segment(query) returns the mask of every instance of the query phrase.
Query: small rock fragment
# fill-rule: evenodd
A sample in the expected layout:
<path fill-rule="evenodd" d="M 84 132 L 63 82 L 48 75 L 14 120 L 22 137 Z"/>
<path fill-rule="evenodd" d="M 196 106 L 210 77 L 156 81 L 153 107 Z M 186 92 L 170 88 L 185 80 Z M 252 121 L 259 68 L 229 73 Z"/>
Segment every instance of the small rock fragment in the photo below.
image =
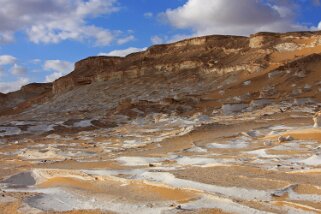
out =
<path fill-rule="evenodd" d="M 182 209 L 181 205 L 179 205 L 175 207 L 177 208 L 175 209 L 181 210 Z"/>
<path fill-rule="evenodd" d="M 283 136 L 281 136 L 278 138 L 278 142 L 281 143 L 287 141 L 284 139 L 287 139 Z"/>
<path fill-rule="evenodd" d="M 299 186 L 297 185 L 299 184 L 293 184 L 291 185 L 290 185 L 282 189 L 277 190 L 271 194 L 274 197 L 281 197 L 287 194 L 291 191 L 292 191 Z"/>
<path fill-rule="evenodd" d="M 281 136 L 278 138 L 278 142 L 281 143 L 289 141 L 292 141 L 293 139 L 293 137 L 292 136 L 288 136 L 284 137 L 285 136 Z"/>
<path fill-rule="evenodd" d="M 287 111 L 291 108 L 289 107 L 280 107 L 280 112 L 282 112 L 282 113 Z"/>
<path fill-rule="evenodd" d="M 295 139 L 291 136 L 287 136 L 286 139 L 286 141 L 291 141 Z"/>

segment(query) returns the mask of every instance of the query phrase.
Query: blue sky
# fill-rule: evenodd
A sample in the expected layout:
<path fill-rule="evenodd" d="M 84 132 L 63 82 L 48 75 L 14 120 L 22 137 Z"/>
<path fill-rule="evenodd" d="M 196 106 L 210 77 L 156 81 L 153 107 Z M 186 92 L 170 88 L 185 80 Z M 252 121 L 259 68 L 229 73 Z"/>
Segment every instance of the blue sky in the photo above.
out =
<path fill-rule="evenodd" d="M 49 82 L 72 71 L 74 62 L 89 56 L 100 55 L 116 55 L 123 56 L 131 52 L 139 51 L 154 44 L 167 43 L 190 37 L 212 34 L 220 34 L 247 35 L 260 31 L 273 31 L 277 32 L 311 30 L 321 30 L 321 5 L 319 0 L 67 0 L 0 0 L 0 65 L 0 92 L 7 92 L 19 89 L 22 85 L 32 82 Z"/>

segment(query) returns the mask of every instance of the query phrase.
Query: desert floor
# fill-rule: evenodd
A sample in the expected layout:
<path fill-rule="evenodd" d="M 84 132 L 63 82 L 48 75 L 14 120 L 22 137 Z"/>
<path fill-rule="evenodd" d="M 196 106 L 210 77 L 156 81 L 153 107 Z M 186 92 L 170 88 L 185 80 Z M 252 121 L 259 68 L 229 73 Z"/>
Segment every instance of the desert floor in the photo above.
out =
<path fill-rule="evenodd" d="M 195 114 L 191 116 L 162 115 L 158 117 L 138 118 L 128 123 L 120 124 L 116 127 L 106 128 L 93 128 L 93 122 L 85 120 L 67 124 L 47 121 L 15 121 L 11 119 L 0 125 L 0 213 L 62 213 L 69 214 L 88 213 L 92 214 L 101 213 L 321 213 L 321 129 L 313 127 L 312 116 L 314 112 L 313 108 L 308 106 L 298 106 L 284 112 L 280 112 L 280 106 L 274 105 L 250 112 L 227 115 L 215 112 L 211 115 Z M 280 136 L 290 136 L 288 141 L 278 142 Z"/>

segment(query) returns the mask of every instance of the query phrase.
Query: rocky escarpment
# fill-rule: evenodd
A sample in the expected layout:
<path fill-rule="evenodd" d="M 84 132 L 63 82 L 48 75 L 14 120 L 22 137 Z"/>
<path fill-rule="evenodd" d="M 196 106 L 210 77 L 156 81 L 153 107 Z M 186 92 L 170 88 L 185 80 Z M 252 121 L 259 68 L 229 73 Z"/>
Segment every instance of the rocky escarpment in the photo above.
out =
<path fill-rule="evenodd" d="M 2 103 L 6 97 L 6 94 L 0 93 L 0 102 Z"/>
<path fill-rule="evenodd" d="M 298 103 L 302 103 L 300 99 L 306 97 L 311 100 L 320 99 L 320 76 L 321 32 L 295 32 L 282 34 L 272 33 L 258 33 L 248 37 L 215 35 L 188 39 L 170 44 L 156 45 L 149 48 L 145 51 L 131 54 L 125 57 L 117 57 L 99 56 L 86 58 L 76 63 L 74 71 L 48 85 L 33 85 L 9 95 L 0 95 L 0 99 L 5 100 L 0 109 L 15 107 L 28 108 L 34 104 L 48 102 L 43 108 L 44 112 L 53 108 L 55 112 L 79 110 L 84 111 L 96 108 L 114 109 L 122 99 L 129 98 L 136 104 L 139 100 L 160 101 L 167 98 L 171 99 L 175 96 L 183 96 L 202 97 L 201 108 L 205 106 L 220 107 L 227 105 L 251 106 L 264 105 L 284 98 L 291 99 L 297 99 Z"/>
<path fill-rule="evenodd" d="M 72 89 L 80 85 L 88 84 L 99 81 L 120 80 L 140 77 L 146 75 L 172 75 L 178 72 L 183 72 L 187 70 L 192 70 L 201 75 L 221 76 L 233 72 L 239 72 L 255 73 L 263 70 L 272 64 L 281 65 L 286 61 L 300 57 L 299 54 L 292 57 L 287 56 L 283 61 L 281 56 L 276 60 L 272 60 L 273 54 L 297 52 L 304 52 L 305 49 L 313 49 L 321 46 L 321 34 L 318 32 L 303 32 L 299 33 L 289 33 L 285 34 L 267 33 L 261 33 L 255 34 L 250 37 L 224 36 L 208 36 L 189 39 L 170 44 L 153 46 L 143 52 L 135 53 L 131 54 L 126 57 L 90 57 L 76 63 L 75 70 L 68 75 L 59 79 L 54 82 L 53 89 L 54 94 L 59 94 Z M 312 54 L 319 51 L 312 50 Z"/>
<path fill-rule="evenodd" d="M 11 111 L 17 108 L 20 106 L 30 107 L 33 103 L 37 103 L 39 102 L 41 97 L 46 99 L 46 97 L 51 97 L 49 96 L 52 92 L 52 83 L 34 83 L 23 86 L 19 91 L 9 93 L 7 94 L 0 94 L 0 113 Z"/>
<path fill-rule="evenodd" d="M 282 33 L 284 34 L 265 32 L 262 32 L 251 35 L 249 44 L 251 48 L 268 48 L 266 49 L 272 48 L 276 49 L 279 51 L 291 51 L 308 47 L 314 47 L 320 45 L 321 41 L 321 33 L 319 32 L 300 32 Z"/>
<path fill-rule="evenodd" d="M 192 70 L 201 74 L 212 73 L 220 75 L 223 73 L 231 72 L 233 67 L 240 70 L 251 69 L 253 67 L 245 65 L 253 61 L 250 57 L 243 63 L 228 59 L 228 57 L 236 58 L 238 53 L 245 52 L 248 48 L 248 39 L 245 37 L 219 36 L 209 36 L 207 37 L 196 38 L 166 45 L 159 45 L 153 46 L 143 52 L 131 54 L 124 58 L 116 57 L 91 57 L 80 61 L 76 63 L 74 71 L 68 75 L 55 81 L 53 88 L 55 94 L 67 91 L 79 85 L 88 84 L 98 81 L 119 80 L 134 78 L 151 75 L 172 75 L 176 73 Z M 222 68 L 222 73 L 218 72 L 217 68 Z M 253 66 L 256 70 L 258 66 Z"/>

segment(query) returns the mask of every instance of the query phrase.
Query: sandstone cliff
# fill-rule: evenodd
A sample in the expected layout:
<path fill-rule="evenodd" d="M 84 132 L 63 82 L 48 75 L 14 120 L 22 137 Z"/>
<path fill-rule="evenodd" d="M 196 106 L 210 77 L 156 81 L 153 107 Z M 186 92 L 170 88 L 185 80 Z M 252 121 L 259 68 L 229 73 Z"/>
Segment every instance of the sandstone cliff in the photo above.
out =
<path fill-rule="evenodd" d="M 38 103 L 40 97 L 51 97 L 49 96 L 52 92 L 52 83 L 33 83 L 24 86 L 18 91 L 9 93 L 7 94 L 0 94 L 0 114 L 11 112 L 17 112 L 13 110 L 20 108 L 19 107 L 25 106 L 23 108 L 32 106 L 33 103 Z"/>
<path fill-rule="evenodd" d="M 117 80 L 139 77 L 143 75 L 154 75 L 168 73 L 182 72 L 185 70 L 193 70 L 201 75 L 210 74 L 216 76 L 221 76 L 228 73 L 238 71 L 244 71 L 251 73 L 260 71 L 272 64 L 277 65 L 285 64 L 289 61 L 312 53 L 320 53 L 321 35 L 319 32 L 302 32 L 300 33 L 288 33 L 284 34 L 268 33 L 261 33 L 255 34 L 250 37 L 222 36 L 209 36 L 189 39 L 170 44 L 153 46 L 143 52 L 131 54 L 124 58 L 116 57 L 90 57 L 76 63 L 75 70 L 70 74 L 55 81 L 53 88 L 55 94 L 70 90 L 79 85 L 88 84 L 98 81 Z M 285 56 L 278 56 L 283 54 Z"/>
<path fill-rule="evenodd" d="M 199 106 L 220 107 L 227 103 L 261 103 L 260 99 L 271 99 L 275 100 L 290 99 L 299 99 L 306 97 L 316 100 L 320 100 L 320 77 L 321 32 L 295 32 L 282 34 L 272 33 L 258 33 L 247 37 L 215 35 L 188 39 L 170 44 L 156 45 L 149 48 L 145 51 L 131 54 L 125 57 L 110 57 L 102 56 L 90 57 L 76 63 L 74 71 L 50 84 L 35 84 L 24 87 L 19 91 L 6 95 L 0 94 L 1 103 L 0 110 L 17 107 L 25 109 L 37 103 L 41 104 L 45 103 L 43 109 L 58 111 L 86 110 L 96 108 L 108 109 L 116 107 L 123 98 L 133 98 L 133 102 L 145 99 L 151 99 L 160 100 L 177 96 L 196 96 L 203 101 Z"/>
<path fill-rule="evenodd" d="M 79 85 L 88 84 L 96 81 L 119 80 L 130 78 L 136 78 L 145 75 L 152 75 L 163 74 L 168 71 L 172 74 L 176 72 L 181 72 L 185 70 L 196 70 L 201 69 L 201 71 L 210 70 L 215 67 L 222 67 L 230 65 L 237 65 L 238 63 L 228 62 L 231 60 L 223 60 L 226 57 L 236 57 L 234 50 L 241 51 L 248 49 L 248 39 L 244 37 L 220 36 L 207 36 L 209 37 L 194 38 L 166 45 L 156 45 L 143 52 L 131 54 L 124 58 L 116 57 L 90 57 L 80 61 L 75 64 L 75 70 L 70 74 L 55 81 L 53 88 L 55 94 L 67 91 Z M 215 66 L 215 58 L 222 59 L 219 66 Z M 245 64 L 249 61 L 245 61 L 241 64 Z"/>

